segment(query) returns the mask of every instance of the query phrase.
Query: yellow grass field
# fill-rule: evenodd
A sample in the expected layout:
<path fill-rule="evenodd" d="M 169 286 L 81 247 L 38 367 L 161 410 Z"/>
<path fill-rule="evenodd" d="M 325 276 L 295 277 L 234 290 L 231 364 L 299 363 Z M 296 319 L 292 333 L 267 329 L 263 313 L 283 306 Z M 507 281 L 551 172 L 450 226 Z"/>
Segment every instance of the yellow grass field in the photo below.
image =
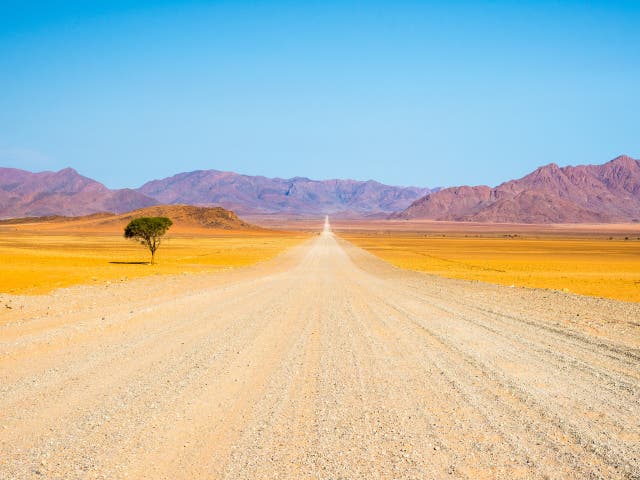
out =
<path fill-rule="evenodd" d="M 341 236 L 387 261 L 401 268 L 432 273 L 452 278 L 477 280 L 507 285 L 566 290 L 579 294 L 640 302 L 640 240 L 635 236 L 627 240 L 623 238 L 565 238 L 552 236 L 539 238 L 515 237 L 475 237 L 459 235 L 449 236 L 426 236 L 422 234 L 402 232 L 382 232 L 378 233 L 345 233 Z"/>
<path fill-rule="evenodd" d="M 149 275 L 165 274 L 194 273 L 244 266 L 269 259 L 305 239 L 309 235 L 282 232 L 262 231 L 214 232 L 204 235 L 169 235 L 156 253 L 156 265 L 147 265 L 150 255 L 147 249 L 131 240 L 126 240 L 121 234 L 80 232 L 22 231 L 0 228 L 0 292 L 16 294 L 38 294 L 75 284 L 121 280 Z"/>

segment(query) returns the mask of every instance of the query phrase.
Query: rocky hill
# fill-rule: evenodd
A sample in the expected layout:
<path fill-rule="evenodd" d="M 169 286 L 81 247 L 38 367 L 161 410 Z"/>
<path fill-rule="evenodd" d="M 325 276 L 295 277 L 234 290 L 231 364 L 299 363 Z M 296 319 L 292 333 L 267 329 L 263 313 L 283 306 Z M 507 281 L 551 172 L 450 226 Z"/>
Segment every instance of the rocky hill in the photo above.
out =
<path fill-rule="evenodd" d="M 168 217 L 174 222 L 171 231 L 181 230 L 187 231 L 213 229 L 218 230 L 256 230 L 261 228 L 243 221 L 233 212 L 220 207 L 201 207 L 185 205 L 157 205 L 120 214 L 108 213 L 100 213 L 81 216 L 49 216 L 16 218 L 0 220 L 0 225 L 30 228 L 37 224 L 41 228 L 46 228 L 54 230 L 92 230 L 121 232 L 128 222 L 136 218 L 162 216 Z"/>
<path fill-rule="evenodd" d="M 134 218 L 162 216 L 168 217 L 174 222 L 174 226 L 181 227 L 188 227 L 218 229 L 235 230 L 241 230 L 254 229 L 259 228 L 245 222 L 241 219 L 233 212 L 220 207 L 200 207 L 188 205 L 158 205 L 140 209 L 106 219 L 102 219 L 100 223 L 114 223 L 125 224 Z"/>

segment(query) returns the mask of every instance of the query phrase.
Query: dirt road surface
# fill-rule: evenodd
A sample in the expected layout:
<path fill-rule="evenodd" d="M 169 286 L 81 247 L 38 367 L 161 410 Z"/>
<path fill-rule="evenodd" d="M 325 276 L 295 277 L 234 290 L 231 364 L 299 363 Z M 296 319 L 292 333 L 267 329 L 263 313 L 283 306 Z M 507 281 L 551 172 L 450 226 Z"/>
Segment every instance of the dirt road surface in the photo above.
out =
<path fill-rule="evenodd" d="M 249 268 L 215 274 L 144 278 L 131 281 L 69 288 L 41 297 L 0 296 L 0 479 L 121 479 L 378 479 L 513 478 L 588 479 L 640 478 L 640 305 L 578 296 L 560 292 L 511 288 L 441 278 L 395 269 L 327 231 L 271 261 Z"/>

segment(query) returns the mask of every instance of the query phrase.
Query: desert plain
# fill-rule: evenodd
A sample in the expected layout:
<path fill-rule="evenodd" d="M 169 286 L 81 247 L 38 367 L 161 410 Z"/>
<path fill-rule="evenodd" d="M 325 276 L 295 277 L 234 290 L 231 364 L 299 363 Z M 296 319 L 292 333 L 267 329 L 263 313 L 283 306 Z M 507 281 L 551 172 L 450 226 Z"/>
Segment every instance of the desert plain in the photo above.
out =
<path fill-rule="evenodd" d="M 43 294 L 59 288 L 89 283 L 119 282 L 142 276 L 180 274 L 186 275 L 245 266 L 270 259 L 309 236 L 303 233 L 296 233 L 268 231 L 185 231 L 170 234 L 158 251 L 156 265 L 149 266 L 149 252 L 135 242 L 125 240 L 120 232 L 80 231 L 72 229 L 53 230 L 48 228 L 37 230 L 31 225 L 25 229 L 8 231 L 4 229 L 0 235 L 0 292 L 15 294 Z"/>
<path fill-rule="evenodd" d="M 453 278 L 482 281 L 513 287 L 530 287 L 564 291 L 590 296 L 640 302 L 640 225 L 628 224 L 617 225 L 563 224 L 548 225 L 498 224 L 414 221 L 410 222 L 341 222 L 335 227 L 342 237 L 398 267 Z"/>
<path fill-rule="evenodd" d="M 146 265 L 148 251 L 122 237 L 120 228 L 65 222 L 8 224 L 0 229 L 0 478 L 145 478 L 312 479 L 571 478 L 640 478 L 640 306 L 638 295 L 640 248 L 636 226 L 592 227 L 466 226 L 462 229 L 442 224 L 337 221 L 323 229 L 321 218 L 254 229 L 205 230 L 176 228 L 158 252 L 158 265 Z"/>

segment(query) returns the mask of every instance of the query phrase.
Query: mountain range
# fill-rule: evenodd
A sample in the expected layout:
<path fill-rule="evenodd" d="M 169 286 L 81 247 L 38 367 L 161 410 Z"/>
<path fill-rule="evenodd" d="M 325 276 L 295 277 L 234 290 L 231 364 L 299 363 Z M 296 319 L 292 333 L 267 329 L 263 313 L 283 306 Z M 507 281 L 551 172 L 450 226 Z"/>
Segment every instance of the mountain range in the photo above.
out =
<path fill-rule="evenodd" d="M 553 163 L 539 168 L 520 179 L 508 181 L 494 188 L 486 186 L 464 186 L 443 189 L 420 198 L 403 211 L 390 215 L 396 219 L 425 219 L 451 221 L 487 222 L 502 223 L 589 223 L 640 222 L 640 161 L 622 155 L 602 165 L 588 165 L 560 167 Z"/>
<path fill-rule="evenodd" d="M 427 188 L 390 186 L 373 181 L 338 180 L 313 180 L 302 177 L 287 179 L 252 176 L 214 170 L 202 170 L 182 173 L 159 180 L 153 180 L 136 189 L 113 190 L 68 168 L 55 172 L 34 173 L 13 168 L 0 168 L 0 218 L 57 215 L 75 216 L 103 212 L 121 213 L 161 204 L 182 204 L 200 206 L 220 206 L 242 214 L 325 215 L 348 214 L 359 216 L 385 216 L 392 219 L 423 219 L 449 221 L 520 223 L 585 223 L 640 222 L 640 161 L 622 155 L 602 165 L 585 165 L 561 167 L 555 164 L 546 165 L 519 179 L 508 181 L 497 186 L 464 186 L 431 190 Z"/>
<path fill-rule="evenodd" d="M 428 188 L 388 186 L 372 180 L 367 181 L 345 180 L 336 179 L 319 181 L 301 177 L 287 179 L 242 175 L 236 173 L 213 170 L 201 170 L 182 173 L 160 180 L 150 181 L 139 188 L 138 192 L 165 204 L 219 205 L 242 214 L 271 213 L 292 214 L 332 214 L 349 212 L 362 214 L 389 213 L 404 209 L 413 201 L 430 192 Z"/>
<path fill-rule="evenodd" d="M 205 170 L 183 173 L 163 179 L 149 182 L 137 189 L 122 189 L 114 190 L 69 168 L 54 172 L 44 172 L 34 173 L 13 168 L 0 168 L 0 218 L 59 215 L 74 216 L 103 212 L 121 213 L 158 204 L 186 204 L 200 206 L 221 206 L 242 214 L 279 213 L 295 215 L 318 215 L 342 213 L 350 213 L 358 215 L 388 214 L 402 209 L 431 190 L 427 188 L 389 186 L 374 181 L 336 180 L 319 181 L 300 177 L 286 179 L 241 175 L 237 173 Z"/>

